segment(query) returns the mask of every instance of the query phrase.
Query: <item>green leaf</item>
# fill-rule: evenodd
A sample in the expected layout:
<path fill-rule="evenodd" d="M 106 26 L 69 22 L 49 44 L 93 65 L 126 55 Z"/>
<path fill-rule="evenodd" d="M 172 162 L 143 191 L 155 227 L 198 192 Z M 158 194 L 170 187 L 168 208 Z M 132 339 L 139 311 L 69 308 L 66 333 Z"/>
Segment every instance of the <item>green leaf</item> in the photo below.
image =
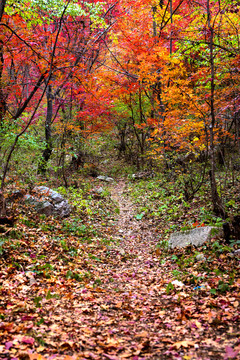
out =
<path fill-rule="evenodd" d="M 166 293 L 169 294 L 173 289 L 174 291 L 174 286 L 171 282 L 169 283 L 168 284 L 166 288 Z"/>
<path fill-rule="evenodd" d="M 68 270 L 66 274 L 66 278 L 69 279 L 70 279 L 74 276 L 73 275 L 72 271 Z"/>
<path fill-rule="evenodd" d="M 37 308 L 41 307 L 41 305 L 42 297 L 39 296 L 34 298 L 34 302 L 36 306 L 37 307 L 39 307 Z"/>
<path fill-rule="evenodd" d="M 44 319 L 42 317 L 37 323 L 38 326 L 42 325 L 44 323 Z"/>
<path fill-rule="evenodd" d="M 138 214 L 134 217 L 138 220 L 141 220 L 145 214 L 143 213 L 139 214 Z"/>
<path fill-rule="evenodd" d="M 210 289 L 210 293 L 214 295 L 218 292 L 217 291 L 216 289 Z"/>

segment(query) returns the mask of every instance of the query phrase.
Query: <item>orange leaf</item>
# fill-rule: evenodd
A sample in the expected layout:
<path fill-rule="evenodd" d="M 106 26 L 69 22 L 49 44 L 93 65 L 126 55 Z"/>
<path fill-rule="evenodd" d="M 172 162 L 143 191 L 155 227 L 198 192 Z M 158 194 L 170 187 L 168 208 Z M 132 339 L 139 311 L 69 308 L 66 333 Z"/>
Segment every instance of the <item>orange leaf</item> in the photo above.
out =
<path fill-rule="evenodd" d="M 185 341 L 180 341 L 173 344 L 172 346 L 176 348 L 177 349 L 182 348 L 180 347 L 188 348 L 189 346 L 193 346 L 196 344 L 192 341 L 184 340 Z"/>

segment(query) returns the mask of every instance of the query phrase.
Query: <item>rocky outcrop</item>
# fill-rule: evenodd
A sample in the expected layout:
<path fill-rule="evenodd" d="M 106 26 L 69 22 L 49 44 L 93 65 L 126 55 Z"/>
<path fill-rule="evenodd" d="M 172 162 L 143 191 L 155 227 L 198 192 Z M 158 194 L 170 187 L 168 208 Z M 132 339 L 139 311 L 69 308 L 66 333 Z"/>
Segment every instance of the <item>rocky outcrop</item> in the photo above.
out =
<path fill-rule="evenodd" d="M 29 204 L 33 206 L 37 212 L 37 213 L 44 214 L 47 216 L 55 215 L 63 218 L 69 216 L 71 211 L 71 208 L 67 200 L 63 198 L 63 196 L 57 192 L 47 187 L 43 186 L 38 186 L 33 189 L 33 195 L 28 194 L 24 196 L 24 202 Z"/>

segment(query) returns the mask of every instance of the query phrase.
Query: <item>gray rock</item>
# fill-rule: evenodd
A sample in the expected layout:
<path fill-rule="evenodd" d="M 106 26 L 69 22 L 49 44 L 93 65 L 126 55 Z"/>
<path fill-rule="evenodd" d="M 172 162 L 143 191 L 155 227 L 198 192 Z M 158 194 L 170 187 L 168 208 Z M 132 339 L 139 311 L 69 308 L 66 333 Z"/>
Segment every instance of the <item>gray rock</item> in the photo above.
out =
<path fill-rule="evenodd" d="M 39 214 L 45 214 L 47 216 L 51 216 L 53 213 L 54 208 L 52 204 L 48 201 L 39 201 L 37 205 L 35 206 L 36 210 Z"/>
<path fill-rule="evenodd" d="M 153 171 L 141 171 L 143 172 L 139 172 L 135 174 L 132 174 L 132 179 L 146 179 L 153 178 L 155 175 Z"/>
<path fill-rule="evenodd" d="M 28 194 L 24 196 L 24 201 L 35 207 L 35 209 L 38 213 L 48 215 L 46 216 L 56 215 L 62 218 L 70 215 L 71 208 L 67 200 L 64 199 L 61 194 L 58 193 L 45 186 L 34 187 L 33 191 L 37 196 L 33 196 Z"/>
<path fill-rule="evenodd" d="M 54 207 L 53 206 L 49 201 L 43 200 L 38 199 L 28 194 L 26 194 L 23 199 L 25 203 L 30 204 L 28 205 L 34 206 L 35 209 L 38 213 L 47 215 L 48 216 L 52 215 Z"/>
<path fill-rule="evenodd" d="M 200 253 L 201 254 L 197 254 L 195 258 L 197 261 L 206 261 L 206 256 L 205 258 L 204 254 Z"/>
<path fill-rule="evenodd" d="M 43 196 L 46 196 L 51 198 L 54 203 L 59 203 L 63 201 L 64 199 L 61 194 L 60 194 L 55 191 L 50 189 L 50 188 L 44 186 L 34 187 L 33 191 Z"/>
<path fill-rule="evenodd" d="M 50 196 L 54 191 L 49 188 L 45 186 L 36 186 L 35 188 L 34 186 L 33 192 L 35 192 L 39 194 L 45 195 L 46 196 Z"/>
<path fill-rule="evenodd" d="M 233 252 L 234 256 L 239 257 L 240 257 L 240 249 L 238 249 Z"/>
<path fill-rule="evenodd" d="M 34 197 L 28 194 L 26 194 L 23 198 L 24 202 L 29 204 L 32 205 L 38 205 L 39 201 L 40 200 L 38 200 Z"/>
<path fill-rule="evenodd" d="M 125 250 L 122 248 L 118 246 L 110 245 L 107 246 L 108 251 L 115 252 L 121 255 L 121 256 L 125 256 L 126 254 Z"/>
<path fill-rule="evenodd" d="M 191 245 L 200 246 L 207 241 L 211 239 L 212 232 L 215 232 L 217 229 L 220 233 L 220 229 L 210 226 L 205 226 L 207 227 L 203 227 L 195 228 L 195 229 L 182 232 L 178 232 L 171 234 L 169 241 L 169 247 L 172 248 L 178 247 L 179 248 L 185 247 L 191 244 Z"/>
<path fill-rule="evenodd" d="M 105 190 L 101 187 L 96 189 L 95 188 L 95 192 L 99 194 L 100 194 Z"/>
<path fill-rule="evenodd" d="M 54 205 L 54 208 L 53 213 L 61 217 L 61 218 L 66 217 L 68 217 L 70 215 L 71 209 L 69 205 L 67 200 L 64 200 L 60 203 L 58 203 Z"/>
<path fill-rule="evenodd" d="M 101 175 L 97 177 L 97 179 L 103 181 L 110 182 L 114 181 L 114 179 L 110 177 L 106 176 L 103 176 Z"/>
<path fill-rule="evenodd" d="M 62 203 L 60 202 L 65 201 L 61 194 L 58 193 L 54 191 L 51 195 L 51 200 L 52 198 L 53 202 L 57 204 L 58 203 Z"/>

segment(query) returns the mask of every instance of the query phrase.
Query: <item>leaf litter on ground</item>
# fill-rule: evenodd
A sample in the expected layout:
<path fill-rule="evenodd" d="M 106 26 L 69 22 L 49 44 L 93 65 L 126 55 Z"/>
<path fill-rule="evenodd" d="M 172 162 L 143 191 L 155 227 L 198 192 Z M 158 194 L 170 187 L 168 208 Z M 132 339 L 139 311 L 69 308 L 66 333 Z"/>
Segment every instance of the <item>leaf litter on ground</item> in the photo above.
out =
<path fill-rule="evenodd" d="M 16 226 L 8 232 L 1 257 L 0 332 L 1 340 L 0 351 L 2 359 L 132 359 L 136 360 L 153 359 L 236 359 L 240 356 L 239 323 L 240 295 L 239 258 L 230 256 L 227 250 L 213 253 L 212 246 L 216 243 L 216 239 L 197 252 L 204 251 L 206 261 L 197 261 L 193 255 L 197 250 L 190 248 L 170 251 L 156 246 L 159 240 L 155 221 L 148 217 L 137 218 L 139 211 L 129 198 L 128 189 L 124 180 L 110 187 L 111 195 L 99 196 L 92 201 L 92 194 L 85 203 L 68 219 L 47 218 L 23 211 Z M 119 215 L 115 210 L 118 206 Z"/>

